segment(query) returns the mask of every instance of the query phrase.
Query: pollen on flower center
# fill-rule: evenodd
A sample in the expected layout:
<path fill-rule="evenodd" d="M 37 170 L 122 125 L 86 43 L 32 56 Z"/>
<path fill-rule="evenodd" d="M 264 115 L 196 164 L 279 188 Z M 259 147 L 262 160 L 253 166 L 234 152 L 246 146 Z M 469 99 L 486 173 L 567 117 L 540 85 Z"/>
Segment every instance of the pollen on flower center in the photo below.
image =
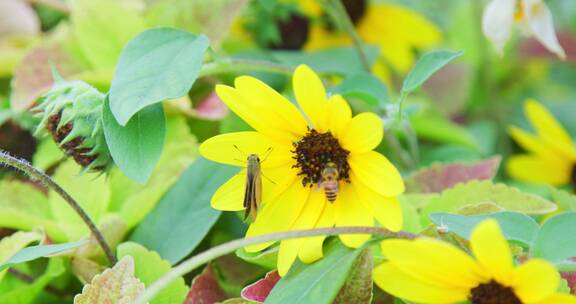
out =
<path fill-rule="evenodd" d="M 492 280 L 487 283 L 483 283 L 471 289 L 469 299 L 473 304 L 522 304 L 521 300 L 517 297 L 512 288 L 504 286 L 493 280 Z"/>
<path fill-rule="evenodd" d="M 302 182 L 303 186 L 310 184 L 318 183 L 322 177 L 322 172 L 327 163 L 331 162 L 335 164 L 338 169 L 339 177 L 337 179 L 349 182 L 349 173 L 350 167 L 347 161 L 347 158 L 350 152 L 342 148 L 337 140 L 330 132 L 320 133 L 312 128 L 301 140 L 293 144 L 295 148 L 292 152 L 297 163 L 292 167 L 300 169 L 299 175 L 303 176 Z"/>

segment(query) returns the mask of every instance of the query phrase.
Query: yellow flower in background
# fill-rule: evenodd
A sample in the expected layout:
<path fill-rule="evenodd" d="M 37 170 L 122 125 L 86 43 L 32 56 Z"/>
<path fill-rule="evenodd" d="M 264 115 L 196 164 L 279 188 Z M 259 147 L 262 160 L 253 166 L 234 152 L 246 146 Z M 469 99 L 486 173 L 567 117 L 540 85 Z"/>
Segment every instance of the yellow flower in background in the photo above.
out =
<path fill-rule="evenodd" d="M 482 27 L 485 36 L 492 41 L 498 53 L 502 56 L 504 46 L 510 37 L 513 23 L 516 22 L 519 26 L 524 34 L 528 36 L 532 35 L 550 51 L 554 53 L 559 57 L 563 59 L 566 57 L 565 53 L 556 36 L 551 13 L 543 0 L 492 0 L 487 6 L 483 15 L 483 23 Z"/>
<path fill-rule="evenodd" d="M 404 184 L 398 171 L 383 155 L 373 150 L 383 139 L 383 127 L 381 119 L 373 113 L 362 113 L 353 117 L 348 103 L 339 94 L 328 97 L 321 79 L 307 65 L 300 65 L 295 71 L 293 77 L 294 94 L 301 111 L 287 99 L 259 80 L 246 75 L 236 78 L 234 87 L 220 85 L 216 87 L 217 94 L 229 108 L 252 127 L 255 131 L 222 134 L 206 140 L 200 147 L 200 153 L 206 158 L 221 163 L 245 167 L 246 154 L 260 154 L 263 179 L 262 205 L 255 220 L 248 229 L 247 236 L 252 236 L 284 231 L 339 226 L 374 226 L 375 219 L 388 229 L 398 231 L 402 226 L 402 212 L 396 197 L 404 191 Z M 281 275 L 285 275 L 297 257 L 304 262 L 309 263 L 321 258 L 324 236 L 291 240 L 285 240 L 280 243 L 278 257 L 278 270 Z M 246 180 L 245 168 L 219 188 L 210 202 L 215 209 L 235 211 L 243 210 L 244 185 Z M 323 190 L 319 188 L 323 171 L 328 163 L 334 164 L 338 171 L 338 190 L 336 201 L 329 203 Z M 341 235 L 340 239 L 346 246 L 357 247 L 369 239 L 371 235 Z M 246 247 L 247 252 L 256 252 L 269 247 L 272 243 Z M 267 151 L 271 151 L 267 157 L 261 156 Z"/>
<path fill-rule="evenodd" d="M 576 149 L 570 136 L 545 107 L 533 100 L 527 100 L 524 105 L 524 110 L 529 121 L 535 130 L 535 134 L 531 134 L 517 127 L 513 126 L 508 129 L 511 136 L 518 144 L 530 153 L 519 155 L 514 155 L 508 159 L 506 168 L 509 175 L 514 178 L 526 182 L 548 184 L 556 186 L 574 184 L 575 180 Z"/>
<path fill-rule="evenodd" d="M 398 5 L 386 4 L 372 4 L 365 0 L 342 1 L 354 23 L 359 35 L 364 42 L 378 46 L 382 57 L 386 62 L 399 72 L 404 73 L 410 69 L 415 60 L 414 49 L 427 49 L 439 43 L 441 39 L 441 33 L 437 27 L 423 16 L 409 9 Z M 305 48 L 311 50 L 338 46 L 351 45 L 351 40 L 347 34 L 336 30 L 323 23 L 312 23 Z M 311 9 L 309 4 L 304 8 L 311 14 L 319 14 L 320 9 Z"/>
<path fill-rule="evenodd" d="M 479 224 L 471 234 L 470 245 L 474 258 L 456 247 L 438 240 L 429 238 L 421 238 L 414 240 L 402 240 L 396 239 L 386 240 L 381 243 L 382 252 L 388 261 L 376 267 L 373 273 L 374 280 L 380 288 L 397 297 L 418 303 L 460 303 L 467 300 L 474 304 L 534 304 L 538 303 L 561 304 L 576 303 L 576 298 L 570 295 L 557 293 L 560 282 L 560 275 L 554 267 L 546 261 L 538 259 L 532 259 L 515 268 L 511 251 L 496 221 L 489 219 Z"/>

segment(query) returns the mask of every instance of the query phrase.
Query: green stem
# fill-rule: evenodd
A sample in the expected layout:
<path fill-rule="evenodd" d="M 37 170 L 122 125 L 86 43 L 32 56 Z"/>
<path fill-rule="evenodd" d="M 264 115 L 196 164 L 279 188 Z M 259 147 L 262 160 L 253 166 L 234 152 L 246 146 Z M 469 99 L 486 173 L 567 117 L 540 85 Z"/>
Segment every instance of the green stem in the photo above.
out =
<path fill-rule="evenodd" d="M 79 216 L 87 226 L 112 265 L 116 264 L 116 259 L 110 247 L 103 236 L 89 216 L 73 198 L 49 176 L 43 172 L 29 164 L 27 161 L 16 158 L 10 155 L 5 150 L 0 150 L 0 164 L 4 164 L 10 167 L 17 169 L 26 174 L 31 178 L 39 181 L 53 190 L 64 199 Z"/>
<path fill-rule="evenodd" d="M 288 75 L 292 75 L 293 69 L 291 66 L 268 61 L 247 59 L 238 59 L 228 58 L 208 63 L 203 66 L 198 76 L 201 77 L 226 73 L 231 73 L 249 71 L 255 71 L 268 72 Z"/>
<path fill-rule="evenodd" d="M 331 14 L 334 22 L 340 26 L 350 37 L 357 52 L 361 62 L 364 68 L 367 72 L 371 71 L 370 63 L 366 54 L 363 48 L 363 43 L 361 38 L 358 34 L 352 21 L 346 10 L 345 6 L 342 4 L 341 0 L 330 0 L 333 9 Z"/>
<path fill-rule="evenodd" d="M 405 232 L 399 232 L 395 233 L 383 228 L 371 227 L 340 227 L 336 228 L 324 228 L 274 233 L 248 238 L 238 239 L 219 245 L 186 260 L 174 268 L 147 287 L 143 294 L 136 299 L 135 304 L 144 304 L 152 300 L 154 296 L 174 280 L 202 265 L 214 259 L 246 246 L 287 239 L 324 235 L 349 234 L 374 234 L 390 238 L 392 237 L 414 239 L 416 235 Z"/>

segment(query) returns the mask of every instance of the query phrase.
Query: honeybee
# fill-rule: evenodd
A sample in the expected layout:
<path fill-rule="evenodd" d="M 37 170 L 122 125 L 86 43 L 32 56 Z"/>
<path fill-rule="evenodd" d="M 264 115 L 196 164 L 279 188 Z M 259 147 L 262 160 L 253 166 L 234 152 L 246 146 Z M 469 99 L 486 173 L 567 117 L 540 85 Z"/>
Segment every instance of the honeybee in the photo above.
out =
<path fill-rule="evenodd" d="M 338 168 L 336 164 L 332 162 L 328 162 L 324 167 L 321 173 L 321 178 L 318 184 L 318 188 L 323 188 L 325 193 L 326 198 L 331 204 L 336 200 L 338 191 L 339 191 L 338 184 L 339 173 Z"/>
<path fill-rule="evenodd" d="M 256 154 L 250 154 L 247 159 L 247 175 L 246 179 L 244 200 L 243 205 L 245 209 L 245 213 L 244 220 L 245 220 L 250 216 L 251 221 L 254 221 L 261 201 L 262 189 L 261 171 L 260 162 L 260 157 Z"/>

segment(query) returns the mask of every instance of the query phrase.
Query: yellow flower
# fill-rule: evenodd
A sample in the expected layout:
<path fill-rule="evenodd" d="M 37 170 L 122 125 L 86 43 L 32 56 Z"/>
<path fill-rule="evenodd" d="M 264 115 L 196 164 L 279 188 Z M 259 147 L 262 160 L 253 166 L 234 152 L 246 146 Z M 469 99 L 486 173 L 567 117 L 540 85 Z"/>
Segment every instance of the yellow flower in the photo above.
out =
<path fill-rule="evenodd" d="M 512 24 L 516 21 L 524 34 L 528 36 L 532 35 L 550 51 L 554 53 L 559 57 L 563 59 L 566 57 L 565 53 L 556 36 L 551 13 L 543 0 L 492 0 L 487 6 L 483 15 L 483 31 L 486 37 L 491 40 L 500 56 L 503 52 L 503 49 L 511 34 Z"/>
<path fill-rule="evenodd" d="M 509 129 L 509 133 L 517 143 L 529 152 L 528 154 L 516 155 L 509 158 L 506 169 L 509 175 L 516 179 L 527 182 L 548 184 L 556 186 L 570 184 L 575 182 L 576 149 L 570 136 L 556 120 L 547 109 L 537 102 L 533 100 L 527 100 L 524 105 L 525 112 L 536 133 L 533 135 L 517 127 L 513 126 Z"/>
<path fill-rule="evenodd" d="M 415 12 L 401 6 L 390 4 L 367 4 L 365 0 L 343 1 L 355 25 L 356 29 L 363 41 L 369 44 L 377 45 L 384 60 L 399 72 L 404 73 L 408 71 L 415 61 L 414 49 L 426 49 L 435 45 L 441 40 L 441 34 L 438 28 L 424 17 Z M 318 49 L 337 46 L 351 45 L 351 40 L 347 34 L 330 29 L 324 23 L 316 23 L 311 26 L 305 49 Z M 308 9 L 308 12 L 313 13 L 319 11 Z M 382 68 L 378 66 L 374 68 Z"/>
<path fill-rule="evenodd" d="M 229 108 L 256 130 L 254 131 L 223 134 L 209 139 L 200 146 L 200 153 L 206 158 L 221 163 L 245 167 L 246 155 L 254 153 L 262 156 L 265 151 L 272 151 L 261 163 L 263 178 L 262 205 L 255 220 L 248 229 L 247 236 L 252 236 L 283 231 L 339 226 L 373 226 L 375 218 L 385 227 L 394 231 L 400 230 L 402 225 L 402 212 L 396 197 L 404 191 L 404 184 L 396 168 L 381 154 L 373 150 L 383 139 L 383 127 L 381 119 L 373 113 L 362 113 L 353 117 L 348 103 L 339 95 L 328 96 L 320 79 L 307 65 L 301 65 L 295 69 L 293 77 L 293 89 L 298 104 L 303 113 L 290 101 L 259 80 L 246 75 L 236 78 L 234 87 L 220 85 L 216 87 L 217 94 Z M 281 275 L 285 274 L 298 256 L 303 262 L 310 263 L 322 257 L 322 243 L 326 237 L 313 237 L 302 239 L 281 241 L 278 256 L 278 270 Z M 215 209 L 234 211 L 242 210 L 246 173 L 245 169 L 220 187 L 213 196 L 211 203 Z M 329 203 L 324 193 L 318 186 L 323 168 L 328 161 L 336 164 L 339 172 L 337 199 Z M 357 247 L 369 239 L 370 235 L 341 235 L 340 239 L 346 246 Z M 251 252 L 261 251 L 273 244 L 269 243 L 245 248 Z"/>
<path fill-rule="evenodd" d="M 374 279 L 378 286 L 394 296 L 418 303 L 459 303 L 467 300 L 474 304 L 530 304 L 534 303 L 565 304 L 576 303 L 576 299 L 572 295 L 556 293 L 560 283 L 560 275 L 550 263 L 539 259 L 532 259 L 515 268 L 510 249 L 495 220 L 485 220 L 474 229 L 471 236 L 470 245 L 474 258 L 453 246 L 435 239 L 423 238 L 412 240 L 403 240 L 395 239 L 383 241 L 381 245 L 382 251 L 388 261 L 376 267 L 373 273 Z"/>

